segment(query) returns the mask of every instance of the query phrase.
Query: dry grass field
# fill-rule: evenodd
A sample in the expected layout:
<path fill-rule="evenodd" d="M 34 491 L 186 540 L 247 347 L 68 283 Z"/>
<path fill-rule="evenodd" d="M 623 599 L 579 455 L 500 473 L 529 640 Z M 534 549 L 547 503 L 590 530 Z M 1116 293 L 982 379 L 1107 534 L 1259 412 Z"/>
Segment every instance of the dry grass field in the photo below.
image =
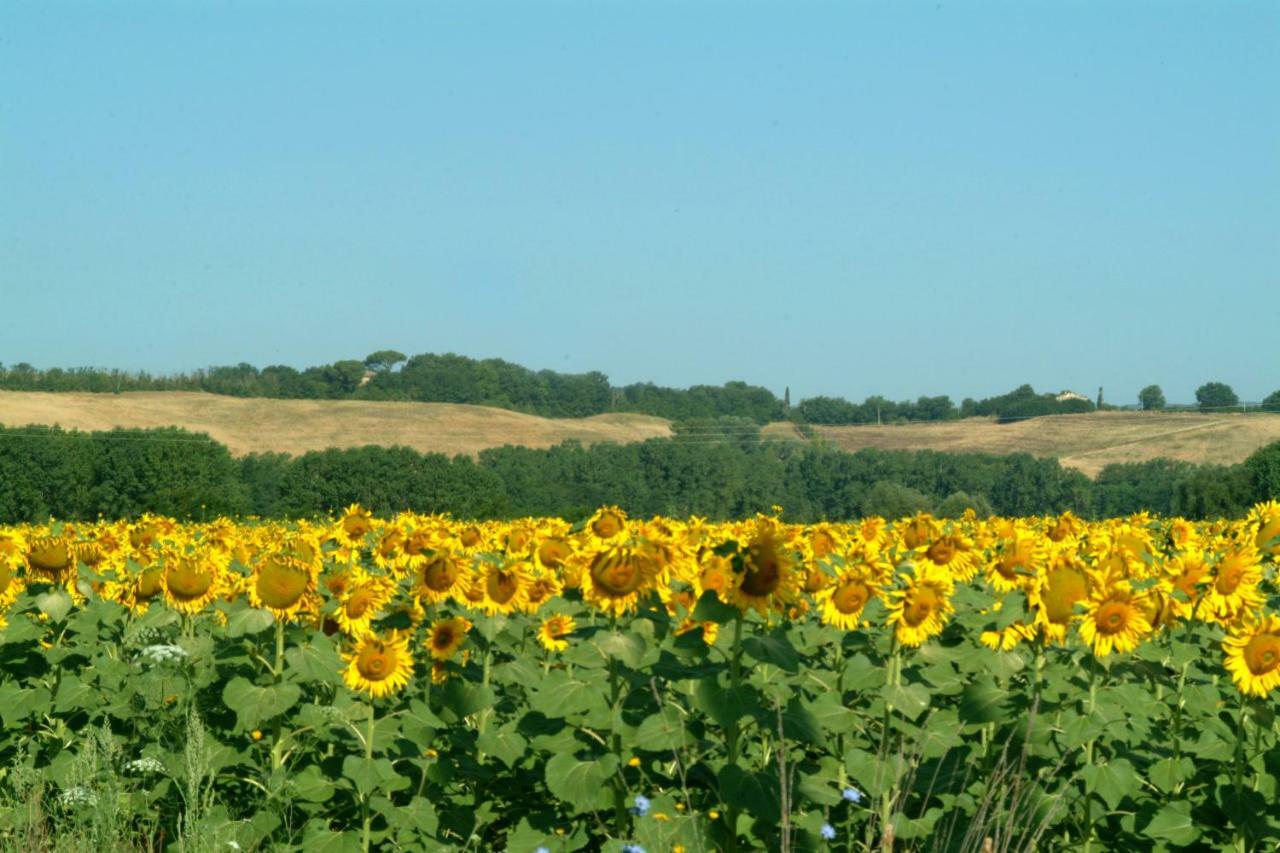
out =
<path fill-rule="evenodd" d="M 483 449 L 510 444 L 544 448 L 572 438 L 584 443 L 627 442 L 672 435 L 666 419 L 634 414 L 612 414 L 583 419 L 550 419 L 498 409 L 457 404 L 251 399 L 187 392 L 142 392 L 118 394 L 0 392 L 0 425 L 58 424 L 67 429 L 102 430 L 118 426 L 140 428 L 175 425 L 210 435 L 237 455 L 270 451 L 296 453 L 333 447 L 402 445 L 425 451 L 474 454 Z M 1111 412 L 1047 417 L 1002 425 L 988 419 L 878 426 L 816 427 L 816 435 L 846 450 L 868 448 L 997 453 L 1026 452 L 1039 456 L 1053 456 L 1093 477 L 1107 464 L 1165 457 L 1195 462 L 1237 463 L 1263 445 L 1280 439 L 1280 415 Z M 781 423 L 765 427 L 765 436 L 800 438 L 791 424 Z"/>
<path fill-rule="evenodd" d="M 990 419 L 967 419 L 959 421 L 876 426 L 816 427 L 815 434 L 848 451 L 866 448 L 996 453 L 1026 452 L 1034 455 L 1058 457 L 1063 465 L 1076 468 L 1094 477 L 1106 464 L 1141 461 L 1159 457 L 1223 464 L 1236 464 L 1260 447 L 1280 439 L 1280 415 L 1263 413 L 1202 415 L 1195 413 L 1106 412 L 1045 417 L 1001 425 Z M 774 424 L 765 433 L 795 434 L 790 425 Z"/>
<path fill-rule="evenodd" d="M 140 428 L 175 426 L 208 434 L 238 455 L 267 451 L 297 454 L 312 450 L 370 445 L 398 445 L 447 454 L 474 454 L 483 449 L 511 444 L 545 448 L 573 438 L 584 443 L 636 441 L 671 435 L 667 420 L 644 415 L 611 414 L 582 419 L 548 419 L 501 409 L 455 404 L 399 402 L 325 401 L 238 398 L 195 392 L 136 392 L 115 394 L 14 392 L 0 390 L 0 423 L 8 427 L 41 424 L 81 430 L 105 430 L 117 427 Z"/>

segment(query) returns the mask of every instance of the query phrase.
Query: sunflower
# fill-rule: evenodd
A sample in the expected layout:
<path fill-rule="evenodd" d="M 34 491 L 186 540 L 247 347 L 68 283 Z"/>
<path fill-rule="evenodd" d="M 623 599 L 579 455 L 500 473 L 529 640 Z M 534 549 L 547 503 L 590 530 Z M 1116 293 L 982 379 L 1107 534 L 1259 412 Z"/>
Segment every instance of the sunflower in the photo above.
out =
<path fill-rule="evenodd" d="M 1123 653 L 1135 650 L 1144 637 L 1152 632 L 1152 626 L 1144 612 L 1145 608 L 1140 598 L 1132 592 L 1127 582 L 1117 581 L 1108 589 L 1100 589 L 1091 597 L 1088 610 L 1080 626 L 1080 634 L 1083 641 L 1092 647 L 1094 657 L 1105 657 L 1113 651 Z"/>
<path fill-rule="evenodd" d="M 624 511 L 616 506 L 607 506 L 599 509 L 586 523 L 583 529 L 583 533 L 588 539 L 590 546 L 597 550 L 619 543 L 627 538 L 627 517 Z"/>
<path fill-rule="evenodd" d="M 362 636 L 370 630 L 372 623 L 394 596 L 395 586 L 388 578 L 367 576 L 362 573 L 347 588 L 345 593 L 339 597 L 335 617 L 340 629 L 348 636 Z"/>
<path fill-rule="evenodd" d="M 1225 552 L 1214 566 L 1212 580 L 1206 591 L 1206 602 L 1211 616 L 1221 624 L 1227 625 L 1236 620 L 1243 613 L 1257 609 L 1262 605 L 1264 597 L 1258 586 L 1262 578 L 1259 552 L 1251 546 L 1235 545 Z"/>
<path fill-rule="evenodd" d="M 1065 641 L 1067 630 L 1075 615 L 1075 604 L 1088 600 L 1090 590 L 1090 583 L 1087 571 L 1077 557 L 1063 555 L 1050 567 L 1029 590 L 1029 599 L 1036 609 L 1036 622 L 1044 633 L 1046 642 L 1061 643 Z"/>
<path fill-rule="evenodd" d="M 77 557 L 74 544 L 68 537 L 42 537 L 34 540 L 30 543 L 26 557 L 29 572 L 36 580 L 51 583 L 64 583 L 76 573 Z"/>
<path fill-rule="evenodd" d="M 429 603 L 437 604 L 464 594 L 469 578 L 467 570 L 467 558 L 447 550 L 426 551 L 412 562 L 411 575 L 413 582 L 411 593 Z"/>
<path fill-rule="evenodd" d="M 460 616 L 437 620 L 431 624 L 426 641 L 426 645 L 432 658 L 439 661 L 447 660 L 455 654 L 473 625 L 472 621 Z"/>
<path fill-rule="evenodd" d="M 1036 629 L 1020 621 L 1018 621 L 1002 629 L 982 631 L 978 640 L 986 647 L 995 651 L 1008 652 L 1017 647 L 1021 642 L 1030 641 L 1036 637 Z"/>
<path fill-rule="evenodd" d="M 339 540 L 349 545 L 358 546 L 362 544 L 367 535 L 374 530 L 372 515 L 358 504 L 352 504 L 345 509 L 343 517 L 338 521 L 334 532 Z"/>
<path fill-rule="evenodd" d="M 163 581 L 165 597 L 169 606 L 185 614 L 193 614 L 199 612 L 216 598 L 220 591 L 222 573 L 219 566 L 208 554 L 190 553 L 165 556 Z"/>
<path fill-rule="evenodd" d="M 941 633 L 949 615 L 955 611 L 951 599 L 954 589 L 954 581 L 949 571 L 926 560 L 911 567 L 912 574 L 902 573 L 906 587 L 890 591 L 887 623 L 894 627 L 895 638 L 901 645 L 913 647 L 920 645 L 926 640 Z"/>
<path fill-rule="evenodd" d="M 298 559 L 283 555 L 273 555 L 262 561 L 256 568 L 248 584 L 248 593 L 251 604 L 256 608 L 269 610 L 277 619 L 288 621 L 294 618 L 302 607 L 309 593 L 314 592 L 315 579 L 307 566 Z"/>
<path fill-rule="evenodd" d="M 11 605 L 20 593 L 23 585 L 21 581 L 17 576 L 12 565 L 4 560 L 0 560 L 0 609 Z"/>
<path fill-rule="evenodd" d="M 343 673 L 343 680 L 350 690 L 364 692 L 374 699 L 386 697 L 405 687 L 412 676 L 414 667 L 412 655 L 408 648 L 409 636 L 401 632 L 393 632 L 384 639 L 372 633 L 366 634 L 344 657 L 348 664 Z"/>
<path fill-rule="evenodd" d="M 1246 695 L 1264 697 L 1280 684 L 1280 617 L 1269 613 L 1252 622 L 1245 622 L 1233 628 L 1223 642 L 1223 649 L 1226 655 L 1225 665 L 1238 689 Z"/>
<path fill-rule="evenodd" d="M 590 560 L 581 577 L 581 583 L 584 599 L 598 609 L 616 616 L 621 616 L 635 609 L 641 596 L 649 589 L 658 573 L 658 567 L 652 558 L 637 548 L 626 546 L 616 546 L 590 556 Z"/>
<path fill-rule="evenodd" d="M 729 602 L 741 610 L 754 609 L 764 616 L 770 609 L 783 609 L 797 599 L 804 580 L 796 554 L 787 540 L 785 531 L 775 519 L 761 516 L 756 519 L 754 531 L 745 548 L 739 551 L 740 569 L 735 563 L 735 574 L 728 591 Z"/>
<path fill-rule="evenodd" d="M 1000 539 L 994 558 L 988 563 L 986 575 L 988 581 L 997 592 L 1004 593 L 1029 586 L 1046 559 L 1046 549 L 1043 542 L 1036 534 L 1026 531 L 1015 530 L 1011 537 Z"/>
<path fill-rule="evenodd" d="M 1260 552 L 1274 559 L 1280 557 L 1280 502 L 1273 500 L 1255 505 L 1248 517 L 1248 522 L 1254 534 L 1254 544 Z"/>
<path fill-rule="evenodd" d="M 1191 618 L 1196 612 L 1207 582 L 1210 570 L 1203 553 L 1195 551 L 1178 554 L 1164 563 L 1164 577 L 1161 582 L 1176 616 L 1180 619 Z"/>
<path fill-rule="evenodd" d="M 727 601 L 729 589 L 734 580 L 734 576 L 731 559 L 708 552 L 703 555 L 693 584 L 699 596 L 708 590 L 712 590 L 722 601 Z"/>
<path fill-rule="evenodd" d="M 480 610 L 491 615 L 498 613 L 509 614 L 527 607 L 533 581 L 532 566 L 526 562 L 501 563 L 497 562 L 485 562 L 472 579 L 472 592 L 482 591 L 483 597 L 477 601 Z"/>
<path fill-rule="evenodd" d="M 576 621 L 570 616 L 562 614 L 556 614 L 543 620 L 538 630 L 538 638 L 543 647 L 550 651 L 562 651 L 568 648 L 569 643 L 565 638 L 572 634 L 576 629 Z"/>
<path fill-rule="evenodd" d="M 860 617 L 866 604 L 877 595 L 876 585 L 862 570 L 854 569 L 845 571 L 831 584 L 816 594 L 815 601 L 821 605 L 821 619 L 823 623 L 831 625 L 843 630 L 855 630 L 858 626 Z"/>
<path fill-rule="evenodd" d="M 573 548 L 570 540 L 563 536 L 556 535 L 545 538 L 536 546 L 536 561 L 544 568 L 548 570 L 555 570 L 560 568 L 573 553 Z"/>

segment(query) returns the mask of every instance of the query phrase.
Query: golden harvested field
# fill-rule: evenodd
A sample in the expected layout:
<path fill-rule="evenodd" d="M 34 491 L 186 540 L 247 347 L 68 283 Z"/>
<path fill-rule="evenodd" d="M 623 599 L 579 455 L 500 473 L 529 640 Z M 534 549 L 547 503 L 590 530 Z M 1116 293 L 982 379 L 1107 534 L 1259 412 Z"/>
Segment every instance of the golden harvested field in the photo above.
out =
<path fill-rule="evenodd" d="M 237 455 L 271 451 L 293 453 L 370 444 L 407 446 L 422 451 L 475 454 L 482 449 L 510 444 L 544 448 L 572 438 L 584 443 L 637 441 L 672 435 L 667 420 L 639 414 L 607 414 L 584 419 L 549 419 L 495 408 L 437 403 L 287 400 L 231 397 L 191 392 L 140 392 L 119 394 L 0 392 L 0 425 L 58 424 L 67 429 L 100 430 L 116 427 L 142 428 L 175 425 L 210 435 Z M 1108 412 L 1046 417 L 1002 425 L 988 419 L 878 426 L 815 427 L 816 435 L 847 451 L 866 448 L 996 453 L 1022 452 L 1053 457 L 1094 477 L 1106 464 L 1166 457 L 1195 462 L 1238 463 L 1259 447 L 1280 439 L 1280 416 L 1268 414 L 1224 414 Z M 766 426 L 764 435 L 776 438 L 801 438 L 790 423 Z"/>
<path fill-rule="evenodd" d="M 547 448 L 572 438 L 587 443 L 637 441 L 670 435 L 669 423 L 664 419 L 638 414 L 607 414 L 584 419 L 549 419 L 495 408 L 443 403 L 291 400 L 231 397 L 195 392 L 134 392 L 117 394 L 17 392 L 0 391 L 0 424 L 11 427 L 38 424 L 81 430 L 175 426 L 209 434 L 239 456 L 257 452 L 303 453 L 307 451 L 372 445 L 397 445 L 446 454 L 474 454 L 483 449 L 511 444 Z"/>
<path fill-rule="evenodd" d="M 1019 452 L 1059 458 L 1063 465 L 1076 468 L 1093 477 L 1107 464 L 1142 461 L 1158 457 L 1223 464 L 1236 464 L 1260 447 L 1280 439 L 1280 415 L 1263 413 L 1202 415 L 1195 413 L 1106 412 L 1044 417 L 1002 425 L 991 419 L 968 419 L 950 422 L 815 428 L 815 434 L 848 451 L 868 448 L 1005 454 Z M 766 429 L 766 434 L 795 434 L 791 425 L 775 424 Z"/>

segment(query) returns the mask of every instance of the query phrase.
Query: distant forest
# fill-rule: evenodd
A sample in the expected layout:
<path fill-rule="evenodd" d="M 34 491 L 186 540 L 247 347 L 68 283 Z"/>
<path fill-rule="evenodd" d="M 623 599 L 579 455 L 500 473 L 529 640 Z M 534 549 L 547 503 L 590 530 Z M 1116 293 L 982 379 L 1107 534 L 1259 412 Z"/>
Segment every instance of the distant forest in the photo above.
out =
<path fill-rule="evenodd" d="M 958 406 L 949 396 L 922 396 L 913 401 L 894 401 L 875 395 L 858 404 L 838 397 L 816 396 L 791 405 L 788 392 L 781 399 L 768 389 L 739 382 L 676 389 L 643 382 L 615 388 L 602 372 L 570 374 L 547 370 L 533 370 L 499 359 L 476 359 L 454 354 L 422 354 L 408 357 L 391 349 L 370 354 L 364 361 L 346 360 L 301 370 L 279 365 L 260 368 L 245 363 L 165 376 L 95 368 L 39 369 L 25 363 L 0 368 L 0 389 L 50 392 L 199 391 L 233 396 L 304 399 L 352 399 L 460 403 L 498 407 L 547 417 L 576 418 L 612 412 L 644 413 L 676 421 L 733 416 L 760 424 L 783 420 L 822 425 L 938 421 L 985 415 L 1010 420 L 1053 414 L 1081 413 L 1096 410 L 1090 399 L 1035 392 L 1029 384 L 986 400 L 963 399 Z M 1280 409 L 1280 391 L 1274 400 Z"/>
<path fill-rule="evenodd" d="M 634 444 L 582 446 L 571 442 L 549 449 L 508 447 L 486 450 L 476 459 L 380 447 L 233 458 L 226 447 L 206 437 L 174 428 L 83 433 L 44 427 L 0 429 L 0 523 L 138 516 L 147 512 L 204 520 L 219 516 L 307 517 L 335 513 L 354 501 L 384 515 L 406 510 L 471 518 L 507 518 L 537 515 L 582 519 L 602 504 L 618 504 L 634 515 L 699 515 L 714 519 L 740 518 L 782 504 L 787 521 L 803 522 L 877 515 L 898 517 L 924 510 L 952 518 L 971 508 L 980 514 L 1033 515 L 1071 510 L 1086 518 L 1125 515 L 1143 510 L 1199 518 L 1242 515 L 1253 503 L 1280 496 L 1280 442 L 1265 447 L 1237 466 L 1196 465 L 1166 460 L 1107 466 L 1095 481 L 1050 459 L 1014 454 L 1005 456 L 870 450 L 848 453 L 822 445 L 761 441 L 759 432 L 737 426 L 713 442 L 701 431 Z"/>

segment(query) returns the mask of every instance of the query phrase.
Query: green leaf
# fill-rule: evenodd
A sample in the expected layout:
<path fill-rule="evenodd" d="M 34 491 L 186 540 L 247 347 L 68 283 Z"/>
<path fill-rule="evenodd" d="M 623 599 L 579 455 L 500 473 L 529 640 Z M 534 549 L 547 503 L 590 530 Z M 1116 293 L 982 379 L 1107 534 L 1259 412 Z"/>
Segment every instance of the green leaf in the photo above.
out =
<path fill-rule="evenodd" d="M 668 706 L 646 718 L 641 724 L 635 734 L 632 743 L 635 748 L 648 751 L 667 751 L 681 748 L 684 741 L 684 725 L 683 716 L 678 709 Z"/>
<path fill-rule="evenodd" d="M 46 615 L 51 622 L 61 622 L 71 610 L 73 602 L 70 596 L 64 589 L 54 589 L 36 596 L 35 602 L 40 611 Z"/>
<path fill-rule="evenodd" d="M 324 637 L 317 637 L 303 644 L 290 647 L 285 651 L 286 673 L 289 678 L 304 682 L 315 682 L 334 685 L 340 684 L 343 661 L 332 641 Z"/>
<path fill-rule="evenodd" d="M 476 745 L 479 750 L 496 758 L 508 767 L 513 767 L 525 754 L 528 745 L 526 739 L 517 732 L 515 723 L 509 723 L 498 729 L 486 731 L 477 737 Z"/>
<path fill-rule="evenodd" d="M 780 788 L 777 776 L 770 773 L 748 771 L 735 765 L 727 765 L 719 772 L 718 779 L 721 798 L 726 804 L 736 807 L 752 817 L 771 823 L 780 821 Z"/>
<path fill-rule="evenodd" d="M 610 754 L 598 760 L 585 760 L 571 754 L 559 754 L 548 760 L 545 770 L 545 780 L 549 791 L 559 800 L 572 809 L 572 813 L 577 814 L 596 810 L 608 788 L 607 782 L 617 769 L 617 757 Z"/>
<path fill-rule="evenodd" d="M 692 615 L 693 621 L 704 622 L 710 621 L 720 624 L 727 624 L 733 622 L 740 612 L 735 608 L 720 601 L 716 593 L 712 590 L 707 590 L 701 595 L 694 608 Z"/>
<path fill-rule="evenodd" d="M 966 723 L 989 723 L 1006 719 L 1008 715 L 1007 703 L 1008 697 L 1007 691 L 997 685 L 994 679 L 988 676 L 976 676 L 963 690 L 960 702 L 959 712 L 961 720 Z"/>
<path fill-rule="evenodd" d="M 275 621 L 274 617 L 269 610 L 247 607 L 235 608 L 229 615 L 225 629 L 227 637 L 236 638 L 259 633 L 271 627 Z"/>
<path fill-rule="evenodd" d="M 452 723 L 460 721 L 486 708 L 490 708 L 495 704 L 496 698 L 492 689 L 482 685 L 470 684 L 460 679 L 451 679 L 441 692 L 441 714 L 445 722 Z"/>
<path fill-rule="evenodd" d="M 1160 790 L 1167 793 L 1171 792 L 1179 785 L 1187 781 L 1194 774 L 1195 766 L 1191 759 L 1184 757 L 1180 759 L 1170 757 L 1158 761 L 1152 764 L 1148 772 L 1148 779 Z"/>
<path fill-rule="evenodd" d="M 746 686 L 735 688 L 723 688 L 711 680 L 698 681 L 694 689 L 694 706 L 723 728 L 731 725 L 763 705 L 762 698 L 757 692 Z"/>
<path fill-rule="evenodd" d="M 1124 798 L 1138 790 L 1139 783 L 1135 768 L 1127 759 L 1120 758 L 1103 765 L 1088 765 L 1081 770 L 1081 775 L 1090 790 L 1101 798 L 1112 811 L 1116 810 Z"/>
<path fill-rule="evenodd" d="M 237 714 L 238 724 L 241 729 L 255 729 L 264 721 L 276 717 L 293 707 L 301 698 L 301 690 L 296 684 L 284 683 L 268 686 L 256 686 L 243 677 L 236 677 L 226 684 L 222 693 L 223 702 Z"/>
<path fill-rule="evenodd" d="M 788 672 L 797 672 L 800 664 L 800 657 L 790 642 L 782 638 L 771 636 L 749 637 L 743 641 L 742 646 L 744 652 L 750 657 L 759 662 L 772 664 Z"/>
<path fill-rule="evenodd" d="M 530 694 L 529 701 L 530 708 L 550 718 L 559 719 L 568 716 L 587 712 L 598 704 L 603 703 L 602 685 L 598 686 L 577 675 L 571 675 L 563 670 L 554 670 L 547 675 L 542 686 Z"/>
<path fill-rule="evenodd" d="M 292 795 L 304 801 L 318 803 L 327 801 L 333 794 L 336 788 L 333 783 L 316 765 L 309 765 L 300 771 L 293 774 L 289 781 Z"/>
<path fill-rule="evenodd" d="M 825 732 L 832 735 L 847 734 L 851 733 L 858 727 L 858 717 L 854 712 L 839 702 L 833 694 L 827 694 L 819 699 L 806 705 L 808 712 L 821 728 Z"/>
<path fill-rule="evenodd" d="M 383 758 L 367 758 L 363 756 L 348 755 L 343 762 L 343 775 L 354 783 L 359 793 L 366 796 L 378 791 L 389 792 L 403 789 L 410 784 L 409 779 L 398 774 L 390 760 Z"/>
<path fill-rule="evenodd" d="M 909 720 L 915 720 L 928 708 L 931 700 L 928 690 L 921 684 L 904 685 L 885 685 L 882 694 L 883 698 L 896 710 Z"/>
<path fill-rule="evenodd" d="M 606 659 L 615 658 L 621 661 L 627 666 L 633 668 L 639 667 L 643 659 L 645 648 L 644 641 L 633 635 L 620 632 L 600 632 L 593 638 L 593 642 L 596 647 Z"/>
<path fill-rule="evenodd" d="M 1151 838 L 1168 842 L 1177 846 L 1185 846 L 1193 843 L 1200 838 L 1200 831 L 1191 815 L 1191 804 L 1186 801 L 1176 801 L 1166 805 L 1157 812 L 1143 830 L 1143 834 Z"/>

